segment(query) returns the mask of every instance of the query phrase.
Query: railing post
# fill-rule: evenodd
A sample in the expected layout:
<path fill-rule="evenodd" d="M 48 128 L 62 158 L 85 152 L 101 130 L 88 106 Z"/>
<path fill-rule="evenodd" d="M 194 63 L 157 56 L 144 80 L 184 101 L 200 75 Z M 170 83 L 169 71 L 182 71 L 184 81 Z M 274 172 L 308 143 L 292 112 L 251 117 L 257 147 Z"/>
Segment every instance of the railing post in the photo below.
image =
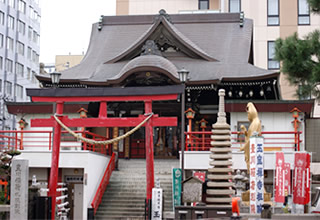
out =
<path fill-rule="evenodd" d="M 15 146 L 14 147 L 16 151 L 18 148 L 18 134 L 16 131 L 15 136 Z M 8 141 L 9 145 L 8 148 L 10 148 L 10 142 L 12 141 Z M 9 138 L 8 140 L 10 140 Z"/>
<path fill-rule="evenodd" d="M 300 150 L 300 134 L 297 130 L 297 146 L 299 152 Z"/>
<path fill-rule="evenodd" d="M 51 151 L 52 137 L 52 132 L 49 132 L 49 151 Z"/>

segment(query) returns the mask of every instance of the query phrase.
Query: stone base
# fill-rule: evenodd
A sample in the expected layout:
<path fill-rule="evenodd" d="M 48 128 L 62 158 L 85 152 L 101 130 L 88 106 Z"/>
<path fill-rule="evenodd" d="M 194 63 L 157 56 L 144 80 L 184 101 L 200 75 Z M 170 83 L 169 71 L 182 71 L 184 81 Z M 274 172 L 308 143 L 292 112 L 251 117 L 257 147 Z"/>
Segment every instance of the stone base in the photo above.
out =
<path fill-rule="evenodd" d="M 231 206 L 229 207 L 219 207 L 199 206 L 176 206 L 175 209 L 175 219 L 197 219 L 202 218 L 200 219 L 209 218 L 230 218 L 232 215 L 232 210 Z"/>

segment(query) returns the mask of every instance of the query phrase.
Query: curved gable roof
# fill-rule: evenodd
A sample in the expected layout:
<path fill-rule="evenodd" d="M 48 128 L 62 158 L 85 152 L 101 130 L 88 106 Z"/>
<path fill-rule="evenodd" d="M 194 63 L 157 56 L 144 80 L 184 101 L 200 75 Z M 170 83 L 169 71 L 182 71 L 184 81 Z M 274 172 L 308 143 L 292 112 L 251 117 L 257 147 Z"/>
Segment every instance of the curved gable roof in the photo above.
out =
<path fill-rule="evenodd" d="M 139 54 L 142 47 L 146 40 L 150 39 L 155 38 L 159 31 L 162 25 L 168 33 L 175 39 L 175 43 L 179 46 L 183 47 L 182 51 L 184 50 L 185 54 L 189 56 L 193 54 L 197 58 L 199 58 L 208 61 L 219 61 L 212 57 L 193 42 L 183 34 L 173 25 L 168 21 L 166 16 L 162 16 L 160 15 L 150 28 L 144 33 L 131 45 L 125 50 L 119 54 L 115 57 L 104 63 L 115 63 L 120 61 L 132 59 Z"/>

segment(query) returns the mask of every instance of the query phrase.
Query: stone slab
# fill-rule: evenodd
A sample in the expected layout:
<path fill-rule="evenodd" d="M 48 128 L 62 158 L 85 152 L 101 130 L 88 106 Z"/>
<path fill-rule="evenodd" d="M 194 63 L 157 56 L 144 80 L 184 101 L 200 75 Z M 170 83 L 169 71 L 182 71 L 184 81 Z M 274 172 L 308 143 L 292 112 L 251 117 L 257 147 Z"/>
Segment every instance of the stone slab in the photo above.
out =
<path fill-rule="evenodd" d="M 227 154 L 229 153 L 225 154 L 212 154 L 210 155 L 210 159 L 232 159 L 232 154 Z"/>
<path fill-rule="evenodd" d="M 211 173 L 224 173 L 233 172 L 233 169 L 231 168 L 208 168 L 208 172 Z"/>
<path fill-rule="evenodd" d="M 231 142 L 229 141 L 211 141 L 211 146 L 220 147 L 225 147 L 229 146 L 230 147 L 231 146 Z"/>
<path fill-rule="evenodd" d="M 13 220 L 23 220 L 28 219 L 28 189 L 29 167 L 29 161 L 27 160 L 20 159 L 16 159 L 12 161 L 11 176 L 10 207 L 10 219 Z"/>

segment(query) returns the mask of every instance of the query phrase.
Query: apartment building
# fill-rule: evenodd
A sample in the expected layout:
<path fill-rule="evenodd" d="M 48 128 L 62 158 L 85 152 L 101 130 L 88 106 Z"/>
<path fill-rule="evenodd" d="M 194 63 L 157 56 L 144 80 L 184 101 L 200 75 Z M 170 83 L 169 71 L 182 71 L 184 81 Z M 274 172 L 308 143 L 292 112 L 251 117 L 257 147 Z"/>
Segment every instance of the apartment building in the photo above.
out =
<path fill-rule="evenodd" d="M 162 8 L 166 10 L 168 14 L 183 13 L 213 13 L 244 12 L 246 18 L 251 18 L 254 22 L 253 44 L 254 52 L 254 65 L 266 69 L 278 71 L 280 67 L 279 62 L 273 60 L 274 54 L 274 43 L 277 38 L 285 38 L 291 35 L 295 32 L 301 37 L 314 30 L 320 27 L 320 16 L 311 14 L 307 0 L 117 0 L 116 11 L 117 15 L 156 14 Z M 289 100 L 296 99 L 295 95 L 295 88 L 291 86 L 282 73 L 280 76 L 280 87 L 282 99 Z"/>
<path fill-rule="evenodd" d="M 26 94 L 25 88 L 34 88 L 38 87 L 38 82 L 34 76 L 39 73 L 39 55 L 40 49 L 39 45 L 40 39 L 40 26 L 41 12 L 39 4 L 39 0 L 0 0 L 0 98 L 1 96 L 0 102 L 1 106 L 0 111 L 0 129 L 5 130 L 11 130 L 15 128 L 17 123 L 14 116 L 8 113 L 5 102 L 15 101 L 24 102 L 29 100 Z"/>

